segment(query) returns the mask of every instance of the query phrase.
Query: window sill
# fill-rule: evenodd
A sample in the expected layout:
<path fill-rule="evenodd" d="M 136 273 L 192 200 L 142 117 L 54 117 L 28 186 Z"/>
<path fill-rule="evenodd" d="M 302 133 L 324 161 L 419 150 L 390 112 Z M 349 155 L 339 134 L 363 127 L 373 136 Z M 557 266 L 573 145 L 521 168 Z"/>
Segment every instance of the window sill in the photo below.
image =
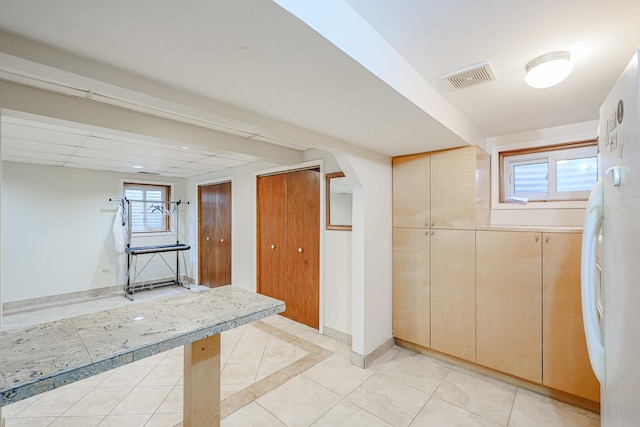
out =
<path fill-rule="evenodd" d="M 587 201 L 551 201 L 547 202 L 538 202 L 516 203 L 498 203 L 493 205 L 491 209 L 502 210 L 517 210 L 540 209 L 584 209 L 587 205 Z"/>

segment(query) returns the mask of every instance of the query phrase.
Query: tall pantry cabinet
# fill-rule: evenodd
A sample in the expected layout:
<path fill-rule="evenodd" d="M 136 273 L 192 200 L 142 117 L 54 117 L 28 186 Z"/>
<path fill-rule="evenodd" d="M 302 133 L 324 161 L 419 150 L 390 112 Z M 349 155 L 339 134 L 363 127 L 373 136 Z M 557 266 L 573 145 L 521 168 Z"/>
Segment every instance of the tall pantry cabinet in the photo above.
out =
<path fill-rule="evenodd" d="M 475 361 L 475 226 L 489 223 L 489 156 L 477 147 L 471 146 L 452 150 L 393 158 L 393 198 L 394 254 L 393 331 L 396 338 L 424 347 L 428 347 L 471 361 Z"/>

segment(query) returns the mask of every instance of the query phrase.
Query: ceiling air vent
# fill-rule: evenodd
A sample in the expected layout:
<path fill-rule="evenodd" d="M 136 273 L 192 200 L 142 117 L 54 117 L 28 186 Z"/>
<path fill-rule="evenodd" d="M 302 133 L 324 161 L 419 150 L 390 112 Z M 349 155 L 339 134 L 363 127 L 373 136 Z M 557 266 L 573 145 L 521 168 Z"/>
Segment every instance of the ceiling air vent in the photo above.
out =
<path fill-rule="evenodd" d="M 474 85 L 480 83 L 495 80 L 495 75 L 489 62 L 487 61 L 447 74 L 441 77 L 443 79 L 447 79 L 454 88 L 462 88 Z"/>

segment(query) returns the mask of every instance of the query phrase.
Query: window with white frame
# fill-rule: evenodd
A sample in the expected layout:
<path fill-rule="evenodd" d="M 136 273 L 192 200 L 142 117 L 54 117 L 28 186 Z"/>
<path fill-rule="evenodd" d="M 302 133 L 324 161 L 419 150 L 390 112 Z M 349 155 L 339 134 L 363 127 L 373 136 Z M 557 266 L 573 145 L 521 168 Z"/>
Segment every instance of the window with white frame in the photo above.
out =
<path fill-rule="evenodd" d="M 586 200 L 591 189 L 598 179 L 598 168 L 597 145 L 595 140 L 524 150 L 505 151 L 500 153 L 501 202 L 538 202 L 580 200 Z"/>
<path fill-rule="evenodd" d="M 169 185 L 145 184 L 130 182 L 124 182 L 124 197 L 129 200 L 129 207 L 131 211 L 131 229 L 132 233 L 145 233 L 166 232 L 170 231 L 170 211 L 168 203 L 171 189 Z"/>

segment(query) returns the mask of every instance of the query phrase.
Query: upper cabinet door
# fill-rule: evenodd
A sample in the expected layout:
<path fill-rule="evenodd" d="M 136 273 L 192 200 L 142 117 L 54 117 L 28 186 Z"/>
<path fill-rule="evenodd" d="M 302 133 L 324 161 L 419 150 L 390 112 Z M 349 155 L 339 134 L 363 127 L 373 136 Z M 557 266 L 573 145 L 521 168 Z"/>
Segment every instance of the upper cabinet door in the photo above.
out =
<path fill-rule="evenodd" d="M 431 162 L 431 222 L 433 228 L 456 229 L 475 229 L 476 223 L 476 163 L 477 150 L 475 146 L 440 152 L 432 155 Z"/>
<path fill-rule="evenodd" d="M 429 155 L 421 154 L 409 156 L 393 158 L 393 226 L 405 228 L 430 228 L 430 181 L 431 177 L 430 168 L 431 161 Z"/>

